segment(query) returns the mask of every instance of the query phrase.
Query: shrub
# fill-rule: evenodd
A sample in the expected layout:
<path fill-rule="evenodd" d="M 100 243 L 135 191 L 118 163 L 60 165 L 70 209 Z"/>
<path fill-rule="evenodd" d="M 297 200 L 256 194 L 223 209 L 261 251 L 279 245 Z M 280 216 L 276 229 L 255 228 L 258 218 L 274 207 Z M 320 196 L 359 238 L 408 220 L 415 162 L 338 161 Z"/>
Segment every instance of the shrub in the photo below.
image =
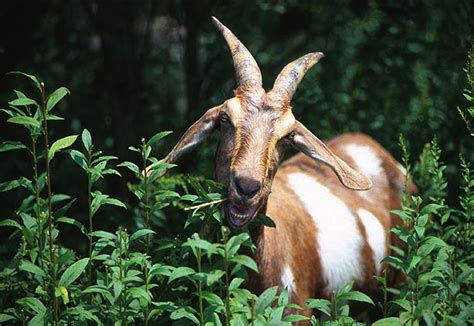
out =
<path fill-rule="evenodd" d="M 302 308 L 289 302 L 286 290 L 273 287 L 258 295 L 243 287 L 250 273 L 259 271 L 251 255 L 255 248 L 248 231 L 234 232 L 224 224 L 219 206 L 226 198 L 225 189 L 216 182 L 199 177 L 179 175 L 168 177 L 162 175 L 173 166 L 151 156 L 153 146 L 170 132 L 161 132 L 129 149 L 136 154 L 137 163 L 126 161 L 113 165 L 119 160 L 116 156 L 105 155 L 94 147 L 92 135 L 85 128 L 80 135 L 82 145 L 76 145 L 78 134 L 51 141 L 49 132 L 50 124 L 64 119 L 54 114 L 54 107 L 70 92 L 62 86 L 46 97 L 45 87 L 35 76 L 17 72 L 30 80 L 38 91 L 39 100 L 34 100 L 18 90 L 5 112 L 8 116 L 8 122 L 21 125 L 28 132 L 29 144 L 9 140 L 0 145 L 0 152 L 19 150 L 27 151 L 31 155 L 32 175 L 1 183 L 0 192 L 19 190 L 24 196 L 13 218 L 1 220 L 0 226 L 10 228 L 8 242 L 15 248 L 12 258 L 2 259 L 0 277 L 0 322 L 18 323 L 34 325 L 53 324 L 129 324 L 222 325 L 280 325 L 306 319 L 297 312 Z M 407 276 L 407 282 L 399 289 L 387 289 L 387 273 L 377 279 L 383 284 L 384 302 L 378 302 L 384 317 L 375 325 L 404 324 L 474 324 L 473 293 L 473 231 L 472 218 L 474 207 L 472 168 L 464 158 L 460 156 L 463 183 L 459 204 L 447 205 L 447 183 L 444 173 L 446 168 L 440 159 L 441 151 L 435 139 L 425 148 L 413 169 L 402 137 L 401 145 L 407 170 L 413 173 L 422 190 L 418 196 L 404 195 L 401 209 L 393 212 L 403 220 L 403 225 L 392 230 L 405 244 L 404 248 L 393 248 L 399 254 L 384 259 Z M 54 176 L 56 157 L 64 152 L 75 162 L 87 181 L 87 226 L 72 216 L 69 210 L 77 200 L 66 194 L 55 193 L 51 181 Z M 349 300 L 375 304 L 365 294 L 352 290 L 352 284 L 346 284 L 329 299 L 309 299 L 306 304 L 316 312 L 311 319 L 312 325 L 327 324 L 342 325 L 358 323 L 350 316 Z M 94 223 L 105 205 L 127 210 L 135 222 L 133 233 L 122 227 L 114 232 L 97 229 Z M 127 185 L 136 200 L 125 203 L 102 192 L 98 181 L 110 175 L 120 176 L 125 171 L 131 171 L 136 181 Z M 86 252 L 75 252 L 61 244 L 59 236 L 66 224 L 75 227 L 75 236 L 87 238 L 88 242 Z M 170 209 L 184 227 L 176 234 L 156 231 L 165 230 Z M 273 223 L 267 216 L 259 216 L 256 222 L 272 227 Z M 144 173 L 150 164 L 154 167 L 151 173 Z"/>

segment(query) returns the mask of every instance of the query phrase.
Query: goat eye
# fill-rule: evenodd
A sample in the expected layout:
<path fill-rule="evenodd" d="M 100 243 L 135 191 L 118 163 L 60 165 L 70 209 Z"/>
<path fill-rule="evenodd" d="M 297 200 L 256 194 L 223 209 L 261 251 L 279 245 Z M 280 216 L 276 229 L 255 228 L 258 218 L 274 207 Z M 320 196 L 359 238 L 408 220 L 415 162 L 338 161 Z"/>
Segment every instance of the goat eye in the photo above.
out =
<path fill-rule="evenodd" d="M 226 123 L 230 121 L 228 120 L 230 120 L 228 115 L 224 112 L 220 112 L 219 114 L 219 118 L 221 122 Z"/>
<path fill-rule="evenodd" d="M 295 132 L 293 131 L 291 132 L 284 137 L 285 140 L 289 141 L 293 141 L 294 135 L 295 137 Z"/>

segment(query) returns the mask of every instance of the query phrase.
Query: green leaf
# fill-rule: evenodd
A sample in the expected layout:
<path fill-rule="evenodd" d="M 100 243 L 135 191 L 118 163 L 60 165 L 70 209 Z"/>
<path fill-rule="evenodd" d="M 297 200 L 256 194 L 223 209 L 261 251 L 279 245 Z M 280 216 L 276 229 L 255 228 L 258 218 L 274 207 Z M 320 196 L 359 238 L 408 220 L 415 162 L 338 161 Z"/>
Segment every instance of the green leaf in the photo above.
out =
<path fill-rule="evenodd" d="M 72 218 L 67 217 L 63 216 L 56 219 L 57 222 L 60 223 L 64 223 L 76 226 L 84 235 L 87 235 L 87 231 L 83 225 L 78 221 Z"/>
<path fill-rule="evenodd" d="M 23 177 L 22 177 L 19 179 L 0 183 L 0 192 L 5 192 L 16 188 L 22 186 L 22 187 L 26 187 L 30 182 L 31 181 Z"/>
<path fill-rule="evenodd" d="M 26 98 L 18 98 L 7 103 L 10 105 L 15 106 L 23 106 L 32 105 L 39 106 L 37 102 L 35 100 L 28 98 L 24 97 Z"/>
<path fill-rule="evenodd" d="M 358 291 L 353 291 L 346 293 L 342 294 L 337 297 L 338 300 L 346 300 L 353 301 L 364 302 L 374 305 L 374 303 L 370 297 L 363 293 Z"/>
<path fill-rule="evenodd" d="M 48 96 L 46 103 L 46 111 L 49 112 L 65 95 L 70 94 L 70 92 L 67 88 L 63 87 L 59 87 L 61 88 L 56 89 L 53 93 Z"/>
<path fill-rule="evenodd" d="M 87 287 L 83 292 L 82 290 L 81 294 L 96 293 L 98 293 L 106 295 L 110 295 L 110 291 L 104 286 L 96 285 L 95 285 Z"/>
<path fill-rule="evenodd" d="M 145 299 L 147 302 L 151 302 L 151 297 L 149 293 L 144 289 L 139 287 L 133 287 L 127 289 L 128 293 L 134 298 L 140 299 L 141 298 Z"/>
<path fill-rule="evenodd" d="M 22 149 L 27 149 L 27 147 L 23 144 L 21 142 L 13 141 L 6 141 L 1 144 L 0 145 L 0 152 L 4 152 L 13 150 Z"/>
<path fill-rule="evenodd" d="M 20 229 L 21 229 L 21 225 L 17 222 L 11 219 L 7 219 L 0 221 L 0 227 L 8 226 L 13 227 Z"/>
<path fill-rule="evenodd" d="M 44 313 L 40 313 L 36 315 L 28 322 L 28 326 L 42 326 L 46 324 L 45 315 L 46 317 L 46 310 Z"/>
<path fill-rule="evenodd" d="M 237 278 L 232 279 L 232 280 L 229 286 L 229 291 L 231 291 L 238 288 L 244 281 L 244 279 L 236 277 Z"/>
<path fill-rule="evenodd" d="M 32 126 L 40 128 L 41 126 L 40 122 L 35 119 L 31 117 L 25 116 L 15 116 L 8 119 L 7 122 L 24 125 L 25 126 Z"/>
<path fill-rule="evenodd" d="M 389 318 L 385 318 L 378 320 L 371 325 L 373 326 L 398 326 L 402 324 L 401 320 L 397 317 L 387 317 Z"/>
<path fill-rule="evenodd" d="M 162 131 L 164 132 L 160 132 L 154 135 L 147 143 L 148 146 L 152 146 L 157 142 L 168 135 L 172 133 L 172 131 Z"/>
<path fill-rule="evenodd" d="M 263 214 L 259 214 L 252 223 L 256 223 L 261 224 L 268 227 L 276 228 L 276 225 L 274 221 L 269 217 Z"/>
<path fill-rule="evenodd" d="M 25 297 L 18 300 L 17 299 L 17 304 L 29 308 L 39 314 L 45 314 L 47 310 L 45 306 L 39 299 L 32 297 Z"/>
<path fill-rule="evenodd" d="M 224 303 L 220 297 L 213 293 L 208 291 L 202 291 L 201 293 L 201 297 L 206 300 L 209 304 L 217 306 L 224 306 Z"/>
<path fill-rule="evenodd" d="M 90 132 L 86 129 L 84 129 L 81 136 L 82 140 L 82 142 L 86 150 L 89 150 L 92 144 L 92 138 Z"/>
<path fill-rule="evenodd" d="M 329 300 L 323 299 L 310 299 L 306 300 L 308 307 L 308 308 L 315 309 L 321 312 L 330 317 L 331 315 L 331 310 L 330 305 L 331 307 L 331 303 Z"/>
<path fill-rule="evenodd" d="M 229 260 L 231 261 L 244 266 L 258 273 L 258 268 L 256 263 L 253 259 L 248 256 L 243 255 L 239 255 L 234 257 L 233 257 Z"/>
<path fill-rule="evenodd" d="M 33 81 L 33 82 L 38 89 L 41 90 L 40 82 L 38 80 L 35 76 L 22 72 L 18 71 L 14 71 L 6 73 L 9 74 L 18 74 L 28 78 Z"/>
<path fill-rule="evenodd" d="M 237 235 L 230 238 L 225 245 L 227 251 L 228 257 L 232 257 L 237 253 L 240 248 L 242 244 L 250 238 L 248 234 L 246 233 L 241 233 Z"/>
<path fill-rule="evenodd" d="M 14 316 L 6 314 L 0 313 L 0 323 L 6 322 L 12 320 L 17 319 Z"/>
<path fill-rule="evenodd" d="M 299 321 L 308 320 L 310 319 L 306 316 L 300 315 L 291 314 L 286 316 L 281 320 L 284 322 L 291 322 L 291 323 Z"/>
<path fill-rule="evenodd" d="M 103 239 L 115 240 L 118 237 L 114 234 L 109 232 L 103 231 L 95 231 L 90 233 L 91 236 L 96 237 Z"/>
<path fill-rule="evenodd" d="M 131 162 L 126 161 L 116 165 L 120 167 L 125 167 L 127 168 L 136 174 L 139 174 L 140 172 L 140 171 L 139 167 L 135 164 Z"/>
<path fill-rule="evenodd" d="M 191 307 L 183 307 L 176 310 L 171 313 L 170 318 L 173 320 L 179 320 L 183 318 L 186 318 L 190 320 L 196 324 L 197 326 L 200 323 L 196 316 L 194 316 L 193 311 Z"/>
<path fill-rule="evenodd" d="M 124 203 L 117 199 L 113 198 L 107 198 L 102 202 L 105 204 L 126 208 L 126 205 Z"/>
<path fill-rule="evenodd" d="M 74 143 L 77 138 L 77 135 L 71 135 L 73 136 L 68 136 L 60 139 L 54 142 L 49 150 L 48 158 L 50 162 L 51 161 L 56 153 L 70 146 Z"/>
<path fill-rule="evenodd" d="M 436 203 L 432 203 L 427 205 L 421 209 L 420 215 L 428 215 L 434 213 L 435 213 L 440 209 L 444 207 L 443 205 L 435 204 Z"/>
<path fill-rule="evenodd" d="M 80 152 L 76 150 L 71 150 L 70 149 L 69 154 L 75 163 L 79 165 L 82 169 L 86 170 L 87 168 L 87 160 L 83 153 Z"/>
<path fill-rule="evenodd" d="M 22 260 L 20 266 L 19 265 L 20 270 L 21 270 L 37 275 L 41 277 L 46 277 L 46 274 L 42 269 L 31 262 L 30 261 Z"/>
<path fill-rule="evenodd" d="M 411 305 L 409 301 L 405 299 L 399 299 L 392 301 L 392 302 L 398 305 L 407 311 L 410 311 L 411 309 Z"/>
<path fill-rule="evenodd" d="M 48 114 L 47 119 L 49 121 L 63 121 L 64 119 L 65 118 L 56 115 L 50 114 Z"/>
<path fill-rule="evenodd" d="M 138 239 L 144 236 L 149 234 L 153 234 L 157 232 L 154 231 L 149 229 L 142 229 L 137 231 L 130 236 L 130 241 L 133 241 Z"/>
<path fill-rule="evenodd" d="M 195 272 L 192 268 L 188 267 L 179 267 L 172 271 L 172 272 L 169 278 L 168 283 L 170 283 L 174 280 L 178 278 L 180 278 L 194 274 L 195 274 Z"/>
<path fill-rule="evenodd" d="M 258 298 L 257 298 L 255 306 L 255 310 L 256 314 L 262 314 L 265 310 L 268 307 L 275 301 L 278 288 L 277 286 L 266 289 Z"/>
<path fill-rule="evenodd" d="M 89 258 L 84 258 L 76 262 L 67 268 L 61 276 L 60 280 L 59 281 L 58 286 L 62 286 L 66 287 L 76 280 L 81 274 L 85 269 L 88 264 L 89 260 Z"/>

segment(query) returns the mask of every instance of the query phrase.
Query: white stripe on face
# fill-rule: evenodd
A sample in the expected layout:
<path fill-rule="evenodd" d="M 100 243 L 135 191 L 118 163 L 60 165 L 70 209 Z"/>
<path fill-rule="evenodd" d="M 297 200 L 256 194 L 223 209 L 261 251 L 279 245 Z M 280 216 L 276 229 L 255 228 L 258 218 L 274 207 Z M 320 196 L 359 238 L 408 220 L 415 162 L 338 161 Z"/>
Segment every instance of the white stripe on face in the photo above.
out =
<path fill-rule="evenodd" d="M 302 173 L 293 173 L 288 176 L 288 183 L 291 188 L 303 203 L 305 208 L 312 218 L 317 228 L 317 234 L 316 245 L 319 251 L 323 276 L 326 283 L 328 293 L 333 290 L 337 290 L 348 281 L 362 279 L 362 264 L 361 251 L 363 243 L 362 237 L 357 226 L 356 219 L 347 205 L 327 188 L 322 185 L 309 175 Z"/>
<path fill-rule="evenodd" d="M 382 265 L 381 263 L 382 259 L 386 256 L 386 244 L 385 231 L 382 225 L 378 219 L 370 212 L 364 209 L 359 209 L 357 212 L 364 226 L 366 233 L 368 242 L 372 250 L 374 257 L 375 268 L 377 274 L 380 274 Z"/>

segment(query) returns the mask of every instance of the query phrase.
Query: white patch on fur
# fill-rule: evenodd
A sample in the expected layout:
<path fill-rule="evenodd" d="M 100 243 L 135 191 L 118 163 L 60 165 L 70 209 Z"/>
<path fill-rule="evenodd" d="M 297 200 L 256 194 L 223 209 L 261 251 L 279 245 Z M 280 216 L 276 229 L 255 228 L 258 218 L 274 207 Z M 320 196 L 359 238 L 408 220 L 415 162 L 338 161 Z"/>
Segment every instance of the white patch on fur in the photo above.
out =
<path fill-rule="evenodd" d="M 379 177 L 384 173 L 383 169 L 381 165 L 381 160 L 373 149 L 369 146 L 365 145 L 354 144 L 350 144 L 345 147 L 346 152 L 351 156 L 357 166 L 358 170 L 370 178 Z"/>
<path fill-rule="evenodd" d="M 317 233 L 316 246 L 318 249 L 321 262 L 323 276 L 327 286 L 326 291 L 338 290 L 344 284 L 352 280 L 359 280 L 362 278 L 361 251 L 363 240 L 356 223 L 356 218 L 347 205 L 327 188 L 322 185 L 309 175 L 302 173 L 293 173 L 287 176 L 289 185 L 303 203 L 305 208 L 312 218 L 317 228 Z"/>
<path fill-rule="evenodd" d="M 379 158 L 377 154 L 370 146 L 357 144 L 353 143 L 346 146 L 345 149 L 347 154 L 351 156 L 356 165 L 355 168 L 361 172 L 372 180 L 374 186 L 371 190 L 363 191 L 357 191 L 356 193 L 361 197 L 368 200 L 373 202 L 378 200 L 378 195 L 376 189 L 379 184 L 383 178 L 380 178 L 383 176 L 384 172 L 381 159 Z"/>
<path fill-rule="evenodd" d="M 375 268 L 377 274 L 380 274 L 382 266 L 381 260 L 386 256 L 386 244 L 385 231 L 382 225 L 378 219 L 370 212 L 366 210 L 361 208 L 357 212 L 364 226 L 366 232 L 368 244 L 369 244 L 372 250 L 374 257 Z"/>
<path fill-rule="evenodd" d="M 281 280 L 283 288 L 286 288 L 288 292 L 288 298 L 291 299 L 292 294 L 297 292 L 296 291 L 296 286 L 294 276 L 292 272 L 290 265 L 286 265 L 283 270 L 283 272 L 281 276 Z"/>

